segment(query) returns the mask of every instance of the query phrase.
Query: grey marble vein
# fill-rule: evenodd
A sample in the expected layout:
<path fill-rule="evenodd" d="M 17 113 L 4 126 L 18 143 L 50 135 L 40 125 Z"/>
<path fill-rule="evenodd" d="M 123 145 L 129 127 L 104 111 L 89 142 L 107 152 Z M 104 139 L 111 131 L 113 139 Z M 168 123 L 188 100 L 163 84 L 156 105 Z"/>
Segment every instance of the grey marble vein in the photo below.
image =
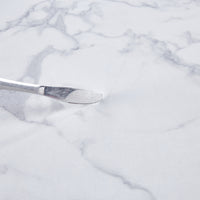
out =
<path fill-rule="evenodd" d="M 102 173 L 115 179 L 117 179 L 121 181 L 124 186 L 129 188 L 129 189 L 134 191 L 135 190 L 139 190 L 148 194 L 150 200 L 156 200 L 156 198 L 151 191 L 147 188 L 139 184 L 135 183 L 133 183 L 125 177 L 119 173 L 115 172 L 114 170 L 108 169 L 104 167 L 103 167 L 99 164 L 94 161 L 87 156 L 88 145 L 84 140 L 80 145 L 80 147 L 79 147 L 82 157 L 94 168 Z"/>

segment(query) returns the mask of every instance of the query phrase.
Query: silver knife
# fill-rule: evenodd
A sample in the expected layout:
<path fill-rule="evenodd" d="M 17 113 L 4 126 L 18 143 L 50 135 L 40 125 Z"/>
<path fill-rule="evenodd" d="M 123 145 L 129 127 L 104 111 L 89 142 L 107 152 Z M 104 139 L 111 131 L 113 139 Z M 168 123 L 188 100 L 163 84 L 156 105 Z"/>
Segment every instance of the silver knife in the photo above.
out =
<path fill-rule="evenodd" d="M 1 78 L 0 79 L 0 89 L 18 91 L 30 93 L 35 94 L 42 95 L 56 99 L 69 103 L 74 104 L 89 104 L 96 103 L 102 100 L 103 96 L 102 94 L 87 90 L 74 88 L 68 87 L 61 87 L 47 86 L 32 84 L 14 81 Z"/>

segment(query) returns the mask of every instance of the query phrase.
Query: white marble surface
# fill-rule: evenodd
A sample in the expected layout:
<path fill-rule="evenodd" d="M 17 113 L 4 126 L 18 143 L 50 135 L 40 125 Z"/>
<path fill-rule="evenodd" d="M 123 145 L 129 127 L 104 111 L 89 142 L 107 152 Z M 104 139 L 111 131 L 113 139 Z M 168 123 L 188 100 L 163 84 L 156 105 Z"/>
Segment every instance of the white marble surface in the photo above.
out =
<path fill-rule="evenodd" d="M 0 77 L 34 83 L 51 84 L 86 88 L 104 92 L 105 99 L 99 104 L 87 106 L 69 105 L 40 96 L 4 91 L 0 90 L 0 200 L 148 200 L 200 200 L 200 194 L 200 33 L 200 1 L 195 0 L 73 0 L 57 1 L 25 0 L 0 0 Z"/>

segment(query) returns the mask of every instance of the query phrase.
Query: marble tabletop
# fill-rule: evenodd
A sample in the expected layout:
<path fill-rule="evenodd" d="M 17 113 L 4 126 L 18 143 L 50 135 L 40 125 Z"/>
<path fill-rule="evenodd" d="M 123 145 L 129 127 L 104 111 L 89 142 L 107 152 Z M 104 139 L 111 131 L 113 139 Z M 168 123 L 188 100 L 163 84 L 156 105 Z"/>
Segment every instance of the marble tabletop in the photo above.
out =
<path fill-rule="evenodd" d="M 24 82 L 51 85 L 79 87 L 98 91 L 104 93 L 104 99 L 100 103 L 92 105 L 71 105 L 40 96 L 8 91 L 0 90 L 0 200 L 157 200 L 200 200 L 200 194 L 200 37 L 200 1 L 196 0 L 46 0 L 5 0 L 0 0 L 0 77 Z"/>

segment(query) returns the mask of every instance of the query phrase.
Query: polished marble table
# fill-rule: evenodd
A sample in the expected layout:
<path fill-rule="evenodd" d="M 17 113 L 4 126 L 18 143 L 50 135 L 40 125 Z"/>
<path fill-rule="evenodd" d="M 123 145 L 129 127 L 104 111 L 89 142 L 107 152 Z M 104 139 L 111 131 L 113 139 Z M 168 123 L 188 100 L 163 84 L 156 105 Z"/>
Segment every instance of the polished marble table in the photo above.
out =
<path fill-rule="evenodd" d="M 40 96 L 0 90 L 0 200 L 153 200 L 200 200 L 200 194 L 200 33 L 200 1 L 190 0 L 68 0 L 60 1 L 48 0 L 44 1 L 38 0 L 1 0 L 0 5 L 0 77 L 24 82 L 63 86 L 79 87 L 98 91 L 104 93 L 104 99 L 99 103 L 92 105 L 71 105 Z"/>

